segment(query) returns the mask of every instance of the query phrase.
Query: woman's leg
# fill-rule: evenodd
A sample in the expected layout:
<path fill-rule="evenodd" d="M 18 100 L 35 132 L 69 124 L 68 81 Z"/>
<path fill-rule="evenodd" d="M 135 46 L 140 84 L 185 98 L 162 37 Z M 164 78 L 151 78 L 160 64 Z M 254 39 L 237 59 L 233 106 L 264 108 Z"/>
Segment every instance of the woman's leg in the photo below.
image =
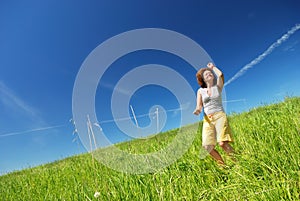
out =
<path fill-rule="evenodd" d="M 232 147 L 229 143 L 228 141 L 221 141 L 223 142 L 219 142 L 219 144 L 225 152 L 229 155 L 232 155 L 230 154 L 234 153 L 234 149 Z"/>
<path fill-rule="evenodd" d="M 209 146 L 204 146 L 204 147 L 209 153 L 212 157 L 212 158 L 216 160 L 218 164 L 224 165 L 225 164 L 224 161 L 221 156 L 215 148 L 215 146 L 211 145 L 207 145 Z"/>
<path fill-rule="evenodd" d="M 236 159 L 233 154 L 234 154 L 234 150 L 231 145 L 230 145 L 228 141 L 223 141 L 225 142 L 219 142 L 219 144 L 222 148 L 227 154 L 229 157 L 230 155 L 231 160 L 235 162 L 236 162 Z"/>
<path fill-rule="evenodd" d="M 216 160 L 218 164 L 224 165 L 225 164 L 224 161 L 221 156 L 218 152 L 217 150 L 213 149 L 210 153 L 211 156 Z"/>
<path fill-rule="evenodd" d="M 209 119 L 206 115 L 204 118 L 202 132 L 202 141 L 203 147 L 212 157 L 212 158 L 216 160 L 218 164 L 224 165 L 224 161 L 221 156 L 215 148 L 216 140 L 216 131 L 215 126 L 211 123 L 211 119 Z"/>

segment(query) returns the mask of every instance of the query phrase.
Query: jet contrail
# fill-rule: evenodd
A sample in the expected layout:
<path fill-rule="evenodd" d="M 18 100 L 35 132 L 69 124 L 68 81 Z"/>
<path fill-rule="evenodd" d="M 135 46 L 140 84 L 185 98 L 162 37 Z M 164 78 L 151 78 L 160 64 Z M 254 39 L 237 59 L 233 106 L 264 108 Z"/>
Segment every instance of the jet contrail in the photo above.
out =
<path fill-rule="evenodd" d="M 279 39 L 275 42 L 264 52 L 256 58 L 242 68 L 230 79 L 225 83 L 225 86 L 229 84 L 241 76 L 249 69 L 260 62 L 268 55 L 277 47 L 287 40 L 290 36 L 300 29 L 300 24 L 297 24 L 293 27 L 285 34 Z"/>
<path fill-rule="evenodd" d="M 0 138 L 3 137 L 18 135 L 25 134 L 25 133 L 29 133 L 37 131 L 47 130 L 61 127 L 66 126 L 64 125 L 55 125 L 57 126 L 52 126 L 39 128 L 27 130 L 25 131 L 13 132 L 0 135 Z"/>
<path fill-rule="evenodd" d="M 235 100 L 229 100 L 223 101 L 223 103 L 227 103 L 236 102 L 242 102 L 240 101 L 244 102 L 247 100 L 245 99 L 237 99 Z"/>

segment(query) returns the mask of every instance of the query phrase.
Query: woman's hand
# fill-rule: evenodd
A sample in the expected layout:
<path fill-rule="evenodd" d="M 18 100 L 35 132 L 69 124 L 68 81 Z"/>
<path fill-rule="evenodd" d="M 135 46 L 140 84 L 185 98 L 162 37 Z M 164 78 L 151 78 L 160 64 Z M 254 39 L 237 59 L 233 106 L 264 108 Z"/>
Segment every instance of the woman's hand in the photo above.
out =
<path fill-rule="evenodd" d="M 213 69 L 213 67 L 215 67 L 213 63 L 211 62 L 210 61 L 207 65 L 208 68 Z"/>
<path fill-rule="evenodd" d="M 193 114 L 198 115 L 202 112 L 201 111 L 199 108 L 196 108 L 193 113 Z"/>
<path fill-rule="evenodd" d="M 224 77 L 222 71 L 221 71 L 211 62 L 210 61 L 207 65 L 207 67 L 211 69 L 215 74 L 217 77 L 217 84 L 220 90 L 224 89 L 223 88 L 224 82 Z"/>

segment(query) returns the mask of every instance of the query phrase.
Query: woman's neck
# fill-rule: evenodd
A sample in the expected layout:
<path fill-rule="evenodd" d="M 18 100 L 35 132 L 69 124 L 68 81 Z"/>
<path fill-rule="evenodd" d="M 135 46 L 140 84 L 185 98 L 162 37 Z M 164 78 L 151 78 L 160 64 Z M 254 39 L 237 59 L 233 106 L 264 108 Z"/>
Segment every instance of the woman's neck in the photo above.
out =
<path fill-rule="evenodd" d="M 207 87 L 207 88 L 211 88 L 213 86 L 213 82 L 208 82 L 206 83 Z"/>

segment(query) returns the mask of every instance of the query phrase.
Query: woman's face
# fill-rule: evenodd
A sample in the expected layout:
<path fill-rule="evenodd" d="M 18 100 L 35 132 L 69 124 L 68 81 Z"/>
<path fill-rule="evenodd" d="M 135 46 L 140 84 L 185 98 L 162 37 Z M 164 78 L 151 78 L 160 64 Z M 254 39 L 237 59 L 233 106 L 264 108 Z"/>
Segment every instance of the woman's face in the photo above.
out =
<path fill-rule="evenodd" d="M 204 70 L 203 77 L 204 81 L 207 82 L 214 79 L 214 76 L 212 72 L 208 70 L 206 70 L 205 72 Z"/>

